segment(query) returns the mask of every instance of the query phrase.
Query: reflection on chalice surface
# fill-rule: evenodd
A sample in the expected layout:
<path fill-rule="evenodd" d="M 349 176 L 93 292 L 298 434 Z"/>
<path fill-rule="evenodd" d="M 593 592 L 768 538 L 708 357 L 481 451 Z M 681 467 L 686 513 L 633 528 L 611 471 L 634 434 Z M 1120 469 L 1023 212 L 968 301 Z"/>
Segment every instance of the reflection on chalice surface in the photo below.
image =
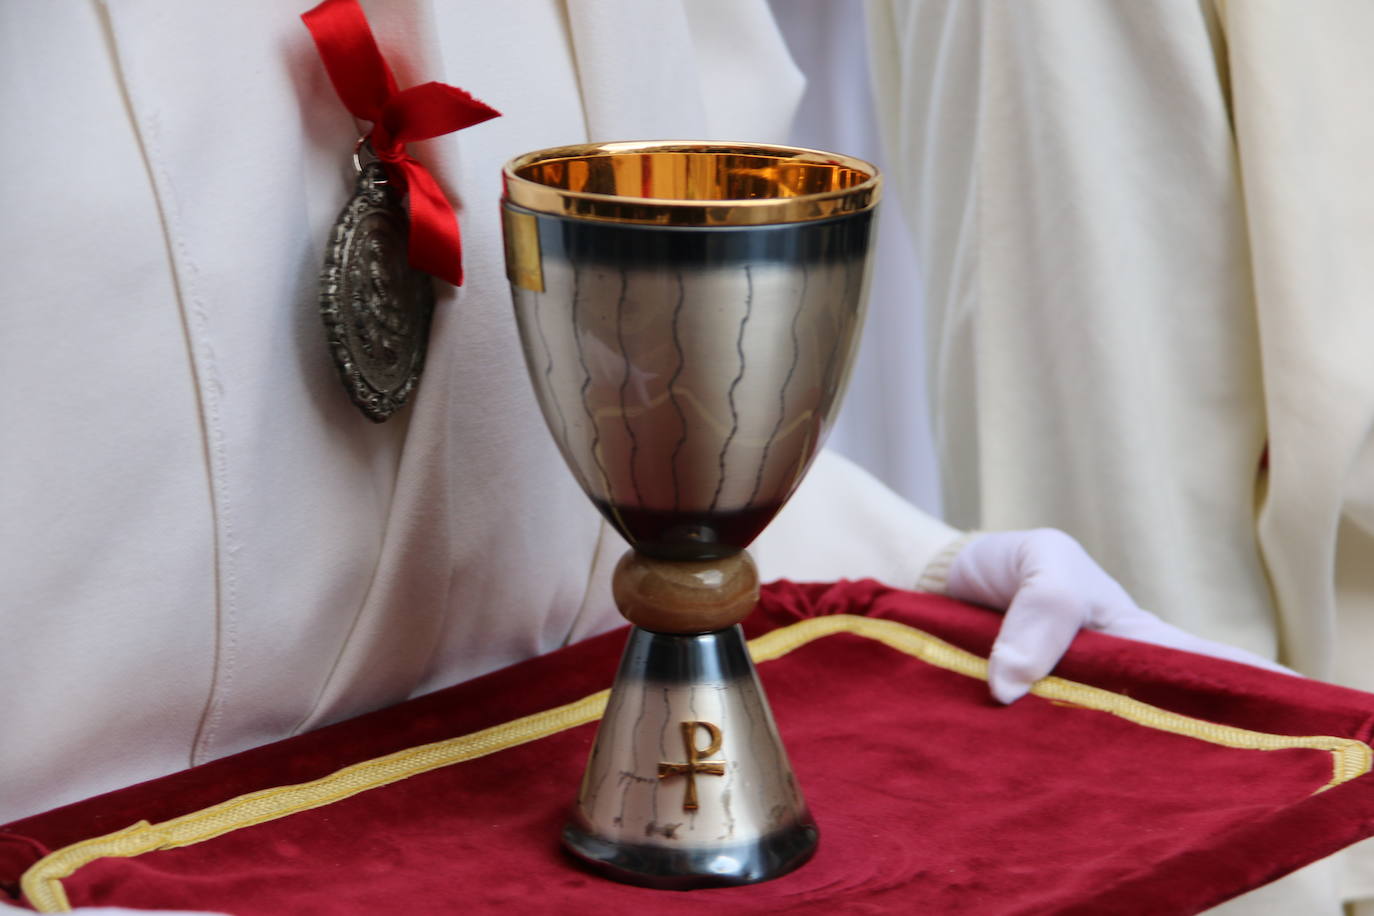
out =
<path fill-rule="evenodd" d="M 563 842 L 571 852 L 621 881 L 680 888 L 762 881 L 793 870 L 813 853 L 817 837 L 738 626 L 757 601 L 758 578 L 746 548 L 791 496 L 822 443 L 848 374 L 862 318 L 870 236 L 879 180 L 872 165 L 831 153 L 749 144 L 671 142 L 605 144 L 545 150 L 519 157 L 506 166 L 503 206 L 507 261 L 524 354 L 540 407 L 562 455 L 588 497 L 632 546 L 614 573 L 613 593 L 633 629 Z"/>

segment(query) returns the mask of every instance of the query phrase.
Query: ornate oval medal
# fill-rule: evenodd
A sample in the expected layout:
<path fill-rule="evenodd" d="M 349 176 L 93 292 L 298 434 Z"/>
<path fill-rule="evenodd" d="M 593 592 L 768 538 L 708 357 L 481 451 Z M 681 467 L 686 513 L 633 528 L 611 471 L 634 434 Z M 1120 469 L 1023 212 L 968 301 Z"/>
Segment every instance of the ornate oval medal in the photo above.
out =
<path fill-rule="evenodd" d="M 408 220 L 404 209 L 387 190 L 385 173 L 380 163 L 370 162 L 360 170 L 355 193 L 343 209 L 333 229 L 321 276 L 320 307 L 330 351 L 350 399 L 371 421 L 383 422 L 401 408 L 417 385 L 422 371 L 434 302 L 433 278 L 408 264 Z"/>

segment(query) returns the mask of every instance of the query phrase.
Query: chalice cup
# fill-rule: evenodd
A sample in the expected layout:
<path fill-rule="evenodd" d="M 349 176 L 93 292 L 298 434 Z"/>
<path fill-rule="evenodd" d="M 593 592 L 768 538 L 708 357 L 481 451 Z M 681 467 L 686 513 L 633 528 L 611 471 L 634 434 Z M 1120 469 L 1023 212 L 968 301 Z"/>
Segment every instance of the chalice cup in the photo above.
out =
<path fill-rule="evenodd" d="M 745 143 L 625 142 L 555 148 L 517 157 L 504 167 L 503 219 L 508 270 L 527 369 L 545 419 L 572 473 L 596 506 L 632 547 L 615 569 L 611 588 L 618 608 L 633 626 L 563 842 L 569 851 L 618 880 L 658 887 L 681 888 L 752 883 L 783 875 L 809 859 L 818 834 L 799 789 L 738 625 L 758 602 L 758 575 L 746 548 L 791 496 L 820 448 L 848 375 L 862 320 L 873 220 L 880 180 L 875 167 L 853 158 L 816 151 Z"/>

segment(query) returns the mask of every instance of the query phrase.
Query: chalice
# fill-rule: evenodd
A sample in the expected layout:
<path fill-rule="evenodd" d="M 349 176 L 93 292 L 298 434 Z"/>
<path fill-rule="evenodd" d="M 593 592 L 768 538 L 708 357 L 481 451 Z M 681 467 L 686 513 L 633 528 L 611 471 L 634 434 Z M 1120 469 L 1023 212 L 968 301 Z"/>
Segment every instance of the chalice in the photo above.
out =
<path fill-rule="evenodd" d="M 519 156 L 504 167 L 503 221 L 508 275 L 529 376 L 548 427 L 579 485 L 631 547 L 614 571 L 612 590 L 618 608 L 633 626 L 562 842 L 570 852 L 620 881 L 679 889 L 750 883 L 783 875 L 811 857 L 818 835 L 781 742 L 739 625 L 758 601 L 758 574 L 746 548 L 792 495 L 822 444 L 848 375 L 862 319 L 879 173 L 866 162 L 830 153 L 748 143 L 624 142 L 554 148 Z"/>

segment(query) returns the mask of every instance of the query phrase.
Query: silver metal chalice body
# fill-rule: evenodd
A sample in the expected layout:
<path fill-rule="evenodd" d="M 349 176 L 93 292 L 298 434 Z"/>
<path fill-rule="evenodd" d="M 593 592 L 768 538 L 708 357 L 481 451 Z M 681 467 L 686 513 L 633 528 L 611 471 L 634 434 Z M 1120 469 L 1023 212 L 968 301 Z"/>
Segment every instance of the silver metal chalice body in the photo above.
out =
<path fill-rule="evenodd" d="M 878 174 L 868 163 L 828 153 L 755 144 L 639 141 L 558 148 L 521 156 L 506 166 L 503 211 L 508 269 L 525 359 L 542 412 L 569 467 L 592 501 L 631 545 L 612 580 L 617 607 L 634 625 L 563 841 L 569 851 L 621 881 L 673 888 L 749 883 L 783 875 L 809 859 L 818 838 L 738 626 L 757 601 L 758 577 L 746 548 L 791 496 L 819 449 L 846 381 L 862 320 Z"/>

